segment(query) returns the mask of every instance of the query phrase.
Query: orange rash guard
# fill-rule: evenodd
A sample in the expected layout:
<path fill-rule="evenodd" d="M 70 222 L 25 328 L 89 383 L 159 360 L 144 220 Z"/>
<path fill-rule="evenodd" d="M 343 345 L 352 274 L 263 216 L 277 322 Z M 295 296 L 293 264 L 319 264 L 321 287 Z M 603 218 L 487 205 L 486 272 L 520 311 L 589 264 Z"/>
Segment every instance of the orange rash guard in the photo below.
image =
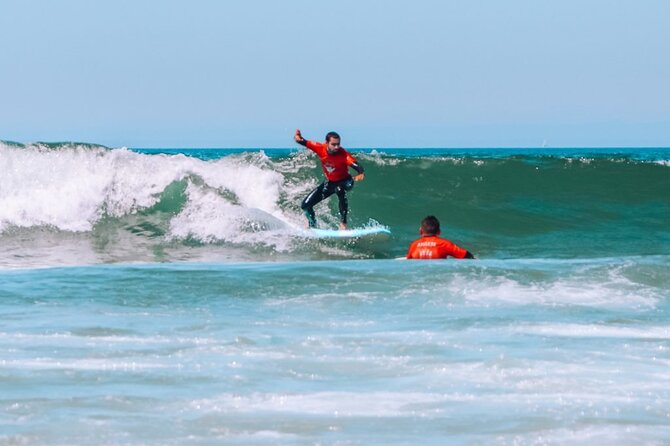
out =
<path fill-rule="evenodd" d="M 416 240 L 410 245 L 407 255 L 407 259 L 444 259 L 449 256 L 461 259 L 465 258 L 468 252 L 468 251 L 460 247 L 448 240 L 435 236 L 424 236 Z"/>
<path fill-rule="evenodd" d="M 321 161 L 323 170 L 325 175 L 328 180 L 333 182 L 345 179 L 349 176 L 348 167 L 350 166 L 361 173 L 362 171 L 355 158 L 349 153 L 345 149 L 341 148 L 335 154 L 329 154 L 327 150 L 327 144 L 310 141 L 306 141 L 305 146 L 317 154 Z"/>

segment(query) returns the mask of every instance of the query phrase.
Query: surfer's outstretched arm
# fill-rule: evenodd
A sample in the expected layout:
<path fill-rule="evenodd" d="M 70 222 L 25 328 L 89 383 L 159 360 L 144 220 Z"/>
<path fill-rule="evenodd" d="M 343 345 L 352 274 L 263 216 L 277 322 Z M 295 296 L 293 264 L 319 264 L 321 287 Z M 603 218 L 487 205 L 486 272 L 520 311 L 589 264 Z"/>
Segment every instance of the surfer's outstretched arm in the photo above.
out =
<path fill-rule="evenodd" d="M 301 134 L 300 130 L 298 129 L 297 129 L 294 137 L 295 141 L 301 145 L 305 146 L 307 145 L 307 141 Z"/>

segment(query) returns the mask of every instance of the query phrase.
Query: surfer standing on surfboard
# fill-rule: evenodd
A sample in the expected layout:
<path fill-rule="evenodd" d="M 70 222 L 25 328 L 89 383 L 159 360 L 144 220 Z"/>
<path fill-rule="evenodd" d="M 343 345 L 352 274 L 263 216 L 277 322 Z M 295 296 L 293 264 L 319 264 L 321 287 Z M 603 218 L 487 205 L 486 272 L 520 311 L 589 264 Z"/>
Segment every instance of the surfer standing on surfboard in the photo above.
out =
<path fill-rule="evenodd" d="M 321 201 L 336 193 L 339 201 L 340 225 L 341 230 L 346 229 L 347 225 L 348 204 L 346 192 L 352 189 L 355 181 L 364 180 L 364 169 L 350 153 L 340 146 L 340 136 L 335 132 L 329 132 L 325 138 L 325 143 L 310 141 L 302 137 L 300 130 L 296 130 L 294 138 L 296 142 L 308 148 L 319 156 L 326 179 L 303 199 L 301 206 L 307 218 L 309 227 L 316 228 L 316 219 L 313 207 Z M 349 172 L 349 166 L 359 173 L 353 179 Z"/>

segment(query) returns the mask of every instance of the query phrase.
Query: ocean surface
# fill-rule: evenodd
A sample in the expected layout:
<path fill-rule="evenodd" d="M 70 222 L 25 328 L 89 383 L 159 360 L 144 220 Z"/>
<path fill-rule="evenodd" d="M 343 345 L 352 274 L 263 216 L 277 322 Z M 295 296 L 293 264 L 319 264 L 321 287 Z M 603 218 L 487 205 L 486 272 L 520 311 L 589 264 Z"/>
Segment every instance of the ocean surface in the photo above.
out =
<path fill-rule="evenodd" d="M 306 236 L 300 201 L 323 177 L 315 155 L 300 149 L 111 149 L 90 144 L 0 143 L 0 445 L 440 445 L 459 444 L 486 445 L 670 445 L 670 149 L 351 149 L 367 173 L 349 195 L 351 227 L 386 227 L 394 234 L 388 240 L 323 240 Z M 422 217 L 435 214 L 441 220 L 443 236 L 476 254 L 477 260 L 400 261 L 417 232 Z M 337 201 L 334 197 L 315 208 L 323 228 L 337 227 Z"/>

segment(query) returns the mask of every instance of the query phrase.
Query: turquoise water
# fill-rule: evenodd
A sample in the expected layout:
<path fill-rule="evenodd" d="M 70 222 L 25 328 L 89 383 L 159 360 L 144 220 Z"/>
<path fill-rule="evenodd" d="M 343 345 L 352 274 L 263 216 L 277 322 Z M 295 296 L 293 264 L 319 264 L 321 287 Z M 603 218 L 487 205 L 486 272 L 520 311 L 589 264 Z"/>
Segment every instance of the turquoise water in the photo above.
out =
<path fill-rule="evenodd" d="M 85 145 L 19 146 L 0 144 L 0 159 L 6 168 L 0 190 L 0 444 L 436 444 L 667 444 L 670 440 L 670 169 L 669 149 L 420 151 L 354 150 L 366 168 L 366 178 L 350 195 L 352 225 L 387 225 L 395 235 L 387 242 L 321 241 L 300 237 L 299 199 L 316 183 L 319 173 L 315 159 L 302 151 L 111 150 Z M 399 262 L 416 233 L 420 218 L 429 212 L 441 217 L 446 235 L 480 257 L 474 261 Z M 335 202 L 316 208 L 324 227 L 337 224 Z"/>

